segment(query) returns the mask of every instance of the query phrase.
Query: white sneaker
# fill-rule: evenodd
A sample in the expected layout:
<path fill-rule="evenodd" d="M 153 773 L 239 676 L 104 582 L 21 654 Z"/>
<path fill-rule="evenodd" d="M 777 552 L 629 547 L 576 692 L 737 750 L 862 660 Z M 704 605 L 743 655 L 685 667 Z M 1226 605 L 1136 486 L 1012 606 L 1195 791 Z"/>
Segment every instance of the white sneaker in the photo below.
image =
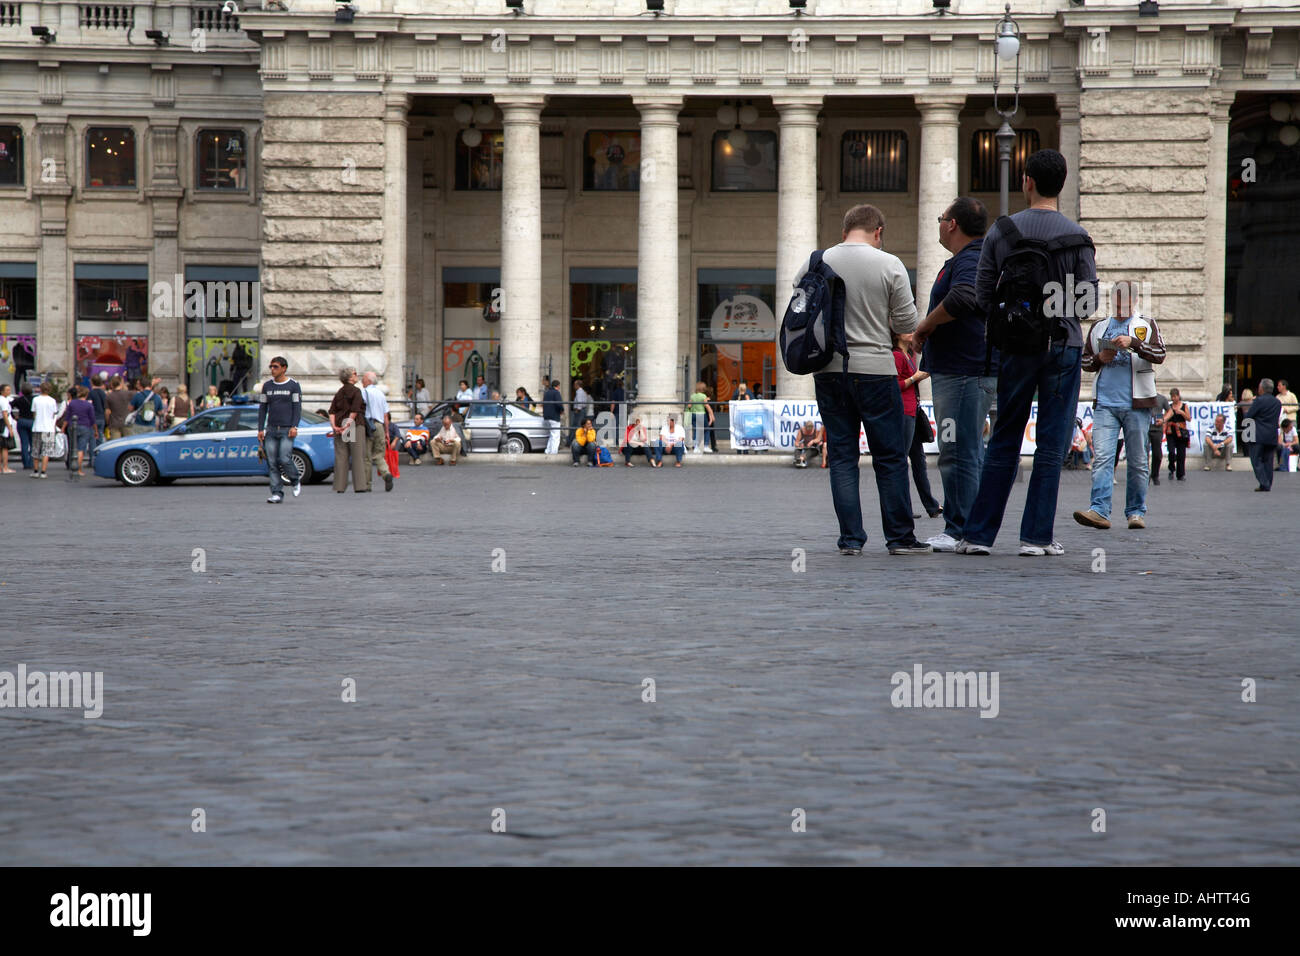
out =
<path fill-rule="evenodd" d="M 292 487 L 292 493 L 294 497 L 298 497 L 301 492 L 301 481 L 300 479 L 294 483 Z"/>
<path fill-rule="evenodd" d="M 963 539 L 956 545 L 955 552 L 959 554 L 987 556 L 991 555 L 991 549 L 987 546 L 976 544 Z"/>
<path fill-rule="evenodd" d="M 267 498 L 267 503 L 281 503 L 283 499 L 283 496 L 279 494 L 273 494 Z"/>
<path fill-rule="evenodd" d="M 957 548 L 958 542 L 948 534 L 943 533 L 927 538 L 927 542 L 935 552 L 955 552 Z"/>
<path fill-rule="evenodd" d="M 1022 541 L 1020 545 L 1019 556 L 1039 556 L 1050 555 L 1057 556 L 1062 555 L 1066 552 L 1063 547 L 1055 541 L 1045 546 L 1040 546 L 1027 543 Z"/>

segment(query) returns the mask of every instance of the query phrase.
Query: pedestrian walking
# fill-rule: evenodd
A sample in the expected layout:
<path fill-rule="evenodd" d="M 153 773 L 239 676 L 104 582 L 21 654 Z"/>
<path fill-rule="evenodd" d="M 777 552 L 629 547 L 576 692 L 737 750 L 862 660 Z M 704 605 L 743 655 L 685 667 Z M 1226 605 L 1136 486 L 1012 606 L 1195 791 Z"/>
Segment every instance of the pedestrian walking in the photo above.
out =
<path fill-rule="evenodd" d="M 33 437 L 33 460 L 35 468 L 32 478 L 46 478 L 49 457 L 53 447 L 58 411 L 58 404 L 52 396 L 52 386 L 48 380 L 41 384 L 40 394 L 36 395 L 32 402 L 33 419 L 31 428 Z"/>
<path fill-rule="evenodd" d="M 83 386 L 71 386 L 69 390 L 69 400 L 63 415 L 62 430 L 68 435 L 69 451 L 75 451 L 76 459 L 76 477 L 85 477 L 84 462 L 91 452 L 93 440 L 97 433 L 94 417 L 94 407 L 89 398 L 89 389 Z"/>
<path fill-rule="evenodd" d="M 296 498 L 301 492 L 301 477 L 292 458 L 293 443 L 301 420 L 301 390 L 297 382 L 287 375 L 288 363 L 284 356 L 274 356 L 269 363 L 272 378 L 265 382 L 260 390 L 258 416 L 258 440 L 264 447 L 270 482 L 269 503 L 280 503 L 283 499 L 283 483 L 286 477 L 291 483 L 292 493 Z"/>
<path fill-rule="evenodd" d="M 1110 316 L 1093 323 L 1086 338 L 1082 366 L 1083 370 L 1096 373 L 1092 437 L 1094 454 L 1090 508 L 1076 511 L 1073 516 L 1082 525 L 1102 529 L 1110 528 L 1117 444 L 1122 434 L 1127 443 L 1125 515 L 1130 529 L 1145 528 L 1148 465 L 1146 444 L 1150 422 L 1150 410 L 1156 403 L 1154 366 L 1164 362 L 1167 352 L 1156 320 L 1132 312 L 1137 283 L 1122 281 L 1114 285 Z"/>
<path fill-rule="evenodd" d="M 944 531 L 927 539 L 935 551 L 953 552 L 965 533 L 966 522 L 978 489 L 984 453 L 983 430 L 997 390 L 997 376 L 991 372 L 1000 358 L 995 351 L 986 357 L 986 313 L 977 306 L 976 281 L 988 225 L 987 208 L 973 197 L 958 197 L 938 219 L 938 242 L 951 253 L 932 284 L 927 312 L 913 336 L 914 347 L 921 349 L 920 370 L 930 374 L 934 416 L 937 426 L 938 464 L 943 492 Z"/>
<path fill-rule="evenodd" d="M 1181 481 L 1185 480 L 1186 451 L 1190 440 L 1188 425 L 1191 419 L 1191 411 L 1181 399 L 1179 390 L 1175 388 L 1170 390 L 1170 407 L 1166 412 L 1162 420 L 1166 438 L 1169 477 Z"/>
<path fill-rule="evenodd" d="M 560 446 L 563 412 L 563 400 L 558 379 L 552 379 L 543 392 L 543 417 L 548 429 L 548 437 L 544 454 L 551 455 L 557 454 Z"/>
<path fill-rule="evenodd" d="M 368 489 L 368 443 L 364 441 L 364 427 L 365 403 L 361 390 L 357 385 L 357 370 L 353 367 L 345 367 L 339 371 L 340 388 L 336 392 L 327 411 L 334 440 L 335 463 L 332 482 L 334 491 L 341 494 L 347 490 L 349 472 L 351 475 L 354 494 Z"/>
<path fill-rule="evenodd" d="M 895 333 L 892 337 L 893 343 L 893 353 L 904 410 L 904 439 L 913 478 L 927 515 L 932 518 L 937 517 L 943 509 L 934 498 L 928 481 L 924 443 L 930 439 L 929 419 L 920 407 L 917 385 L 929 377 L 929 373 L 917 369 L 911 347 L 912 335 Z M 914 520 L 920 518 L 920 513 L 911 512 Z"/>
<path fill-rule="evenodd" d="M 115 375 L 109 380 L 109 389 L 106 396 L 106 436 L 109 440 L 125 437 L 128 419 L 131 411 L 131 395 L 122 377 Z"/>
<path fill-rule="evenodd" d="M 841 554 L 860 555 L 868 537 L 863 524 L 859 486 L 859 426 L 865 429 L 875 475 L 885 542 L 890 555 L 930 553 L 931 547 L 916 540 L 910 503 L 907 450 L 904 440 L 904 410 L 891 348 L 891 333 L 910 333 L 917 327 L 917 315 L 908 272 L 899 258 L 882 250 L 885 219 L 879 208 L 864 204 L 850 208 L 843 218 L 841 243 L 824 251 L 821 261 L 843 280 L 845 291 L 844 323 L 848 352 L 847 374 L 837 359 L 830 363 L 834 370 L 813 375 L 818 406 L 827 437 L 831 493 L 840 531 L 837 544 Z M 795 277 L 795 286 L 814 265 L 811 256 Z"/>
<path fill-rule="evenodd" d="M 11 401 L 15 416 L 20 444 L 20 453 L 24 471 L 34 468 L 33 449 L 33 386 L 25 380 L 19 388 L 19 395 Z"/>
<path fill-rule="evenodd" d="M 12 411 L 12 402 L 10 397 L 13 387 L 8 383 L 0 384 L 0 474 L 12 474 L 16 472 L 9 468 L 9 451 L 18 446 L 17 433 L 17 423 Z"/>
<path fill-rule="evenodd" d="M 1148 444 L 1150 452 L 1149 480 L 1151 485 L 1159 485 L 1161 465 L 1163 454 L 1163 419 L 1170 406 L 1169 396 L 1157 392 L 1154 403 L 1148 410 L 1150 414 L 1150 421 L 1148 431 Z"/>
<path fill-rule="evenodd" d="M 390 414 L 387 399 L 377 382 L 377 374 L 368 370 L 362 377 L 365 408 L 365 425 L 368 437 L 369 459 L 366 469 L 366 490 L 370 490 L 373 479 L 373 469 L 377 468 L 384 481 L 386 492 L 391 492 L 393 485 L 393 477 L 387 461 L 386 452 Z"/>
<path fill-rule="evenodd" d="M 1259 381 L 1258 393 L 1243 418 L 1243 432 L 1251 438 L 1250 451 L 1251 464 L 1258 482 L 1257 492 L 1270 492 L 1272 487 L 1276 449 L 1283 405 L 1274 394 L 1274 381 L 1266 378 Z"/>
<path fill-rule="evenodd" d="M 104 374 L 97 373 L 92 377 L 89 397 L 94 411 L 95 429 L 95 435 L 92 440 L 91 447 L 92 455 L 95 448 L 106 439 L 107 417 L 107 392 L 104 387 Z"/>
<path fill-rule="evenodd" d="M 982 466 L 980 482 L 957 554 L 988 555 L 999 531 L 1020 464 L 1020 449 L 1033 402 L 1037 399 L 1036 446 L 1019 536 L 1021 556 L 1060 555 L 1065 551 L 1053 535 L 1061 470 L 1077 412 L 1083 342 L 1080 322 L 1096 311 L 1096 269 L 1093 243 L 1085 230 L 1059 212 L 1059 196 L 1068 172 L 1063 155 L 1047 148 L 1028 157 L 1021 188 L 1029 207 L 1013 216 L 1000 218 L 986 234 L 977 271 L 976 294 L 979 306 L 989 314 L 990 341 L 999 348 L 996 420 Z"/>
<path fill-rule="evenodd" d="M 694 390 L 690 396 L 687 410 L 691 417 L 691 434 L 695 447 L 695 453 L 716 452 L 715 423 L 715 413 L 709 402 L 707 387 L 703 381 L 696 381 Z"/>

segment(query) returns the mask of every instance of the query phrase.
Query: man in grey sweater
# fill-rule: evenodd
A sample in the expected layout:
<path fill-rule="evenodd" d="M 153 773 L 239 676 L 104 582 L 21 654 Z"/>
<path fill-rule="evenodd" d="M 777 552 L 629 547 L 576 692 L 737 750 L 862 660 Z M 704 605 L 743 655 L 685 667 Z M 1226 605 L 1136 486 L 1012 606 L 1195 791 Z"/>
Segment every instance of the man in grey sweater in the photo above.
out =
<path fill-rule="evenodd" d="M 868 537 L 863 526 L 859 489 L 859 425 L 865 429 L 877 484 L 883 529 L 889 554 L 926 554 L 932 549 L 915 538 L 908 480 L 908 448 L 904 445 L 903 407 L 892 350 L 891 331 L 903 334 L 914 331 L 918 320 L 908 273 L 899 258 L 882 250 L 883 213 L 872 205 L 852 207 L 844 217 L 841 243 L 825 251 L 823 259 L 845 283 L 845 330 L 849 354 L 848 375 L 843 373 L 841 360 L 833 359 L 827 371 L 814 375 L 819 412 L 826 430 L 832 499 L 840 527 L 838 544 L 841 554 L 859 555 Z M 811 258 L 795 278 L 796 286 L 811 264 Z"/>

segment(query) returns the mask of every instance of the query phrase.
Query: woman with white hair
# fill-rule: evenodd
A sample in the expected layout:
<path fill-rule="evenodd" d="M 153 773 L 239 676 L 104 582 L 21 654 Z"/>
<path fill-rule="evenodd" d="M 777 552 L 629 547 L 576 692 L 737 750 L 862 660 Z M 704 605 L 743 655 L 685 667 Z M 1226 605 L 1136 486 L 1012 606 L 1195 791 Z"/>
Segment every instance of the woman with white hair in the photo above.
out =
<path fill-rule="evenodd" d="M 357 371 L 353 366 L 340 369 L 339 378 L 342 385 L 333 398 L 328 413 L 334 440 L 335 466 L 333 470 L 333 489 L 342 495 L 347 489 L 349 470 L 351 473 L 354 493 L 368 491 L 369 468 L 364 429 L 365 402 L 361 391 L 357 386 Z"/>

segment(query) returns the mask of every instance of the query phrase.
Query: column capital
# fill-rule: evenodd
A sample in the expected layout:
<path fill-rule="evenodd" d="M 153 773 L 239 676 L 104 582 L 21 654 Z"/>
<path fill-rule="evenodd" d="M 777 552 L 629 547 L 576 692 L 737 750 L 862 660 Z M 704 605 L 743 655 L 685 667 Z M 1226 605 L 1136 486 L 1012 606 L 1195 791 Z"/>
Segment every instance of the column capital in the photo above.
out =
<path fill-rule="evenodd" d="M 1080 111 L 1081 95 L 1077 93 L 1064 93 L 1055 95 L 1055 100 L 1062 123 L 1078 123 L 1080 119 Z"/>
<path fill-rule="evenodd" d="M 1231 108 L 1235 100 L 1235 91 L 1215 88 L 1210 91 L 1210 114 L 1212 121 L 1222 123 L 1228 122 Z"/>
<path fill-rule="evenodd" d="M 659 95 L 633 96 L 633 103 L 639 112 L 642 124 L 651 123 L 666 123 L 676 126 L 680 112 L 683 106 L 683 96 L 661 94 Z"/>
<path fill-rule="evenodd" d="M 958 123 L 958 113 L 966 104 L 966 97 L 962 95 L 935 93 L 918 93 L 913 95 L 914 103 L 921 115 L 921 123 L 949 123 L 954 125 Z"/>
<path fill-rule="evenodd" d="M 548 97 L 542 94 L 523 92 L 493 93 L 493 103 L 502 110 L 503 114 L 511 115 L 517 121 L 527 118 L 530 111 L 539 121 L 541 111 L 545 108 Z"/>
<path fill-rule="evenodd" d="M 797 95 L 786 95 L 774 94 L 771 98 L 774 107 L 783 120 L 786 115 L 796 116 L 801 112 L 811 111 L 814 116 L 821 111 L 824 105 L 824 97 L 805 92 Z"/>
<path fill-rule="evenodd" d="M 384 96 L 384 121 L 391 123 L 407 123 L 413 98 L 410 94 L 387 92 Z"/>

